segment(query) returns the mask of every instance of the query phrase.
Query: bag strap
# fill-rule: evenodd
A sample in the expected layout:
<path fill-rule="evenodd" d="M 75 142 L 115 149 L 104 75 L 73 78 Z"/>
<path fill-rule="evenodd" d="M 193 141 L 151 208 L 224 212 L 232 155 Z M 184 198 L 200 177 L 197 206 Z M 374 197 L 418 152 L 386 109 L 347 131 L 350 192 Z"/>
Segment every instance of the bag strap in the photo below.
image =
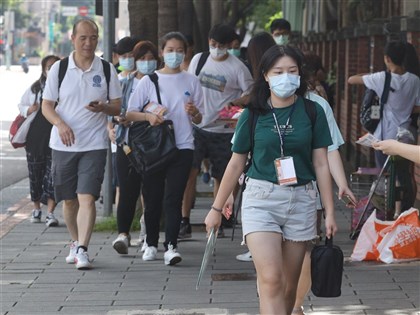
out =
<path fill-rule="evenodd" d="M 211 53 L 207 51 L 202 53 L 198 62 L 197 67 L 195 73 L 195 74 L 197 77 L 200 73 L 210 54 Z"/>
<path fill-rule="evenodd" d="M 69 62 L 69 57 L 66 57 L 61 60 L 60 59 L 58 78 L 58 89 L 60 89 L 63 80 L 67 71 Z M 105 77 L 107 85 L 107 100 L 109 100 L 109 86 L 111 73 L 110 66 L 109 62 L 105 61 L 106 60 L 101 59 L 103 70 Z"/>
<path fill-rule="evenodd" d="M 159 104 L 162 104 L 158 83 L 158 75 L 155 73 L 148 75 L 150 79 L 153 83 L 155 86 L 157 96 Z"/>
<path fill-rule="evenodd" d="M 317 117 L 317 113 L 316 109 L 315 102 L 311 100 L 304 97 L 303 99 L 304 101 L 305 110 L 311 122 L 312 128 L 313 131 L 316 121 Z"/>
<path fill-rule="evenodd" d="M 391 73 L 387 71 L 385 71 L 385 76 L 384 87 L 382 95 L 380 99 L 380 118 L 382 118 L 383 112 L 384 104 L 387 103 L 388 98 L 391 87 L 390 85 L 391 79 Z"/>

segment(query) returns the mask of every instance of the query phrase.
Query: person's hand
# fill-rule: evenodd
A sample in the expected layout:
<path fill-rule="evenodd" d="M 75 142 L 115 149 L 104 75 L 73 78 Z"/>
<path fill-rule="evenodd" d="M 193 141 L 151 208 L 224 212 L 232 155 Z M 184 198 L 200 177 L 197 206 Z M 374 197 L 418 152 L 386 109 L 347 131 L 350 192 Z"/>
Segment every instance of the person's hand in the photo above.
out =
<path fill-rule="evenodd" d="M 84 107 L 90 111 L 95 113 L 104 112 L 108 106 L 108 104 L 101 101 L 93 101 Z"/>
<path fill-rule="evenodd" d="M 348 186 L 344 186 L 346 187 L 339 187 L 338 195 L 338 199 L 341 200 L 346 203 L 346 207 L 353 208 L 355 207 L 358 201 L 357 200 L 357 199 L 351 190 Z"/>
<path fill-rule="evenodd" d="M 335 235 L 338 229 L 337 226 L 334 215 L 326 215 L 325 220 L 325 229 L 326 237 L 329 238 L 330 238 Z"/>
<path fill-rule="evenodd" d="M 210 232 L 213 228 L 216 230 L 218 230 L 221 224 L 222 218 L 221 213 L 215 210 L 211 209 L 207 215 L 204 221 L 206 228 L 207 233 L 211 233 Z"/>
<path fill-rule="evenodd" d="M 145 113 L 146 117 L 146 119 L 150 124 L 152 126 L 156 126 L 162 124 L 164 122 L 164 118 L 162 116 L 153 114 L 151 113 Z"/>
<path fill-rule="evenodd" d="M 38 103 L 36 103 L 30 106 L 29 107 L 27 111 L 27 116 L 28 116 L 34 112 L 38 110 L 39 106 Z"/>
<path fill-rule="evenodd" d="M 116 135 L 115 128 L 109 128 L 108 131 L 108 135 L 111 142 L 115 144 L 116 139 Z"/>
<path fill-rule="evenodd" d="M 376 150 L 381 150 L 384 154 L 389 155 L 398 155 L 398 141 L 391 139 L 387 140 L 385 140 L 376 142 L 372 144 L 372 147 Z"/>
<path fill-rule="evenodd" d="M 231 193 L 224 205 L 223 208 L 222 213 L 225 217 L 228 221 L 229 220 L 231 215 L 232 215 L 232 211 L 234 203 L 234 198 L 232 193 Z"/>
<path fill-rule="evenodd" d="M 72 130 L 64 121 L 60 121 L 60 122 L 56 124 L 60 138 L 63 144 L 67 146 L 71 146 L 75 142 L 75 138 L 74 134 Z"/>
<path fill-rule="evenodd" d="M 199 111 L 195 105 L 191 102 L 189 102 L 185 104 L 185 109 L 186 113 L 192 117 L 196 117 L 199 113 Z"/>

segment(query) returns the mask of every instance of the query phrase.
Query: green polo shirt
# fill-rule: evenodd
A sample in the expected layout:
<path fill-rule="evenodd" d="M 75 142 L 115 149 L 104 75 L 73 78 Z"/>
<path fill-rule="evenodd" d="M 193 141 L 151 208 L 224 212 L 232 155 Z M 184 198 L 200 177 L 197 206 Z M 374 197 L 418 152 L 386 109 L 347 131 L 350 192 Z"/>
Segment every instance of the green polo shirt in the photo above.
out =
<path fill-rule="evenodd" d="M 316 121 L 313 127 L 310 119 L 305 109 L 303 100 L 300 96 L 296 103 L 295 108 L 290 118 L 289 126 L 285 128 L 286 123 L 291 111 L 293 105 L 283 108 L 274 108 L 274 112 L 281 130 L 284 134 L 284 141 L 283 148 L 285 156 L 292 156 L 294 161 L 295 169 L 298 181 L 298 185 L 302 185 L 316 179 L 312 161 L 312 150 L 318 148 L 327 147 L 332 144 L 332 141 L 325 113 L 319 104 L 315 104 L 317 113 L 316 117 Z M 259 115 L 254 135 L 254 148 L 252 165 L 246 175 L 255 179 L 259 179 L 277 183 L 277 179 L 274 164 L 274 160 L 280 157 L 280 141 L 272 111 L 263 115 Z M 239 119 L 236 129 L 234 142 L 232 148 L 232 152 L 240 154 L 246 154 L 251 150 L 250 127 L 248 120 L 249 114 L 248 109 L 245 109 Z"/>

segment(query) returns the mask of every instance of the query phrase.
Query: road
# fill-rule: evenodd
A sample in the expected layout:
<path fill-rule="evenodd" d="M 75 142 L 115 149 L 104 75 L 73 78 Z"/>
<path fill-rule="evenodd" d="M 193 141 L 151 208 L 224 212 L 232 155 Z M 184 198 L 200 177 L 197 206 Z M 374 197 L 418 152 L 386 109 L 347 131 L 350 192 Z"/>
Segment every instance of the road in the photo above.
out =
<path fill-rule="evenodd" d="M 15 149 L 10 145 L 8 138 L 8 133 L 10 125 L 18 113 L 18 104 L 23 93 L 41 74 L 41 70 L 40 66 L 30 66 L 30 71 L 26 74 L 22 71 L 20 66 L 12 66 L 11 70 L 7 71 L 4 66 L 0 66 L 0 94 L 2 98 L 0 109 L 0 115 L 1 119 L 0 124 L 0 194 L 0 213 L 4 213 L 9 207 L 29 193 L 29 187 L 16 186 L 12 188 L 12 185 L 22 181 L 22 179 L 26 178 L 28 173 L 27 168 L 25 151 L 23 148 Z"/>

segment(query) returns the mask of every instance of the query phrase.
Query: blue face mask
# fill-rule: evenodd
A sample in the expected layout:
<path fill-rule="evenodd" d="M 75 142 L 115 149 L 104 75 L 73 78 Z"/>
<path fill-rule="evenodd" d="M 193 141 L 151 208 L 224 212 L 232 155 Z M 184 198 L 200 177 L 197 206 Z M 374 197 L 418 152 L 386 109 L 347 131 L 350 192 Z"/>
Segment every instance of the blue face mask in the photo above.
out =
<path fill-rule="evenodd" d="M 268 78 L 270 87 L 274 94 L 280 98 L 285 98 L 289 97 L 294 94 L 297 89 L 299 88 L 300 84 L 300 76 L 298 75 L 288 73 L 284 73 L 279 75 L 271 76 Z"/>
<path fill-rule="evenodd" d="M 228 53 L 237 57 L 241 56 L 240 55 L 240 49 L 230 49 L 229 48 Z"/>
<path fill-rule="evenodd" d="M 183 61 L 185 54 L 183 53 L 173 52 L 169 52 L 171 53 L 166 53 L 162 56 L 164 56 L 164 61 L 166 66 L 172 69 L 175 69 L 179 67 Z"/>
<path fill-rule="evenodd" d="M 278 35 L 280 36 L 275 36 L 274 39 L 277 45 L 287 45 L 289 41 L 289 36 L 287 35 Z"/>
<path fill-rule="evenodd" d="M 138 71 L 143 74 L 146 75 L 153 73 L 156 70 L 157 66 L 157 61 L 155 60 L 139 60 L 137 61 L 136 62 L 136 66 Z"/>
<path fill-rule="evenodd" d="M 134 61 L 134 57 L 124 58 L 119 57 L 119 63 L 122 68 L 126 71 L 130 71 L 134 69 L 135 62 Z"/>

